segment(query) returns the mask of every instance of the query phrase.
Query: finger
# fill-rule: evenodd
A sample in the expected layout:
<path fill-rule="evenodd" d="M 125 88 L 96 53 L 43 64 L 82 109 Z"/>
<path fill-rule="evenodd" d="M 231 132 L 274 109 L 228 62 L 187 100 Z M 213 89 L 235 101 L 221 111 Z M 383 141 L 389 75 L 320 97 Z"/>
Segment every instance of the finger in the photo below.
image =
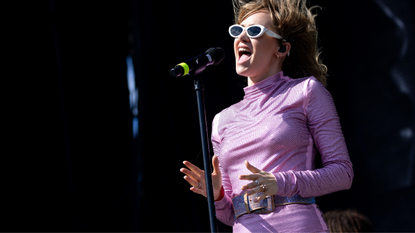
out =
<path fill-rule="evenodd" d="M 258 173 L 262 171 L 261 170 L 257 168 L 252 165 L 247 161 L 245 159 L 245 165 L 248 169 L 249 170 L 254 173 Z"/>
<path fill-rule="evenodd" d="M 206 194 L 204 190 L 193 187 L 192 187 L 189 189 L 195 193 L 202 195 L 206 197 Z"/>
<path fill-rule="evenodd" d="M 181 171 L 181 172 L 191 177 L 192 179 L 197 180 L 200 178 L 200 175 L 197 174 L 193 172 L 188 170 L 188 169 L 183 168 L 179 170 Z"/>
<path fill-rule="evenodd" d="M 247 190 L 247 194 L 248 196 L 253 194 L 258 193 L 262 191 L 262 188 L 258 186 L 259 187 L 256 187 L 248 191 Z"/>
<path fill-rule="evenodd" d="M 256 180 L 262 176 L 258 174 L 250 174 L 248 175 L 240 175 L 239 178 L 241 180 Z"/>
<path fill-rule="evenodd" d="M 199 175 L 203 173 L 201 172 L 205 172 L 204 171 L 198 168 L 198 167 L 187 161 L 184 161 L 183 164 L 188 167 L 188 168 L 194 172 Z"/>
<path fill-rule="evenodd" d="M 213 169 L 214 167 L 213 173 L 211 174 L 220 175 L 221 175 L 219 164 L 219 161 L 218 156 L 214 155 L 212 159 Z"/>
<path fill-rule="evenodd" d="M 200 183 L 196 180 L 195 180 L 188 176 L 184 176 L 184 179 L 192 186 L 198 188 Z"/>
<path fill-rule="evenodd" d="M 242 190 L 245 190 L 252 189 L 258 186 L 258 184 L 254 182 L 253 182 L 251 183 L 250 183 L 241 187 Z"/>

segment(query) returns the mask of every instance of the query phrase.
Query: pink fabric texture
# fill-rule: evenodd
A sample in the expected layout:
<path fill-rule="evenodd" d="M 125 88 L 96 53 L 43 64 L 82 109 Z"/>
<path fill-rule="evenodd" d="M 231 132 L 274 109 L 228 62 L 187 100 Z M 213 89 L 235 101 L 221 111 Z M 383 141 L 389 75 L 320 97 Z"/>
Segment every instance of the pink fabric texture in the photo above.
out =
<path fill-rule="evenodd" d="M 244 88 L 245 95 L 243 100 L 225 109 L 215 116 L 212 125 L 212 143 L 215 155 L 219 158 L 225 195 L 223 199 L 215 202 L 216 216 L 222 222 L 233 227 L 234 232 L 320 232 L 329 231 L 322 217 L 322 213 L 315 204 L 309 205 L 295 204 L 277 207 L 274 212 L 267 214 L 246 214 L 235 220 L 233 211 L 231 198 L 242 193 L 241 187 L 251 181 L 239 180 L 238 176 L 244 174 L 252 174 L 244 165 L 245 159 L 259 169 L 275 174 L 278 186 L 278 191 L 277 195 L 289 197 L 295 195 L 299 195 L 303 197 L 315 197 L 350 188 L 353 178 L 353 170 L 333 100 L 330 94 L 320 82 L 313 77 L 291 79 L 280 72 L 252 86 Z M 320 152 L 323 168 L 315 169 L 315 157 L 318 150 Z"/>

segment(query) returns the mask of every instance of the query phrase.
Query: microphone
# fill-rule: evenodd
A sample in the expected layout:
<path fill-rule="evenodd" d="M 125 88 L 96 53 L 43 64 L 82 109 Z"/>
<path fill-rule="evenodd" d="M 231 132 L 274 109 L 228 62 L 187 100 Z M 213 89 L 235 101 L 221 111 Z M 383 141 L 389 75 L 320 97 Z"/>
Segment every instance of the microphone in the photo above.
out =
<path fill-rule="evenodd" d="M 216 65 L 220 63 L 224 58 L 225 57 L 225 53 L 223 49 L 219 47 L 213 48 L 214 47 L 210 48 L 204 53 L 188 60 L 177 65 L 173 68 L 170 71 L 171 76 L 174 77 L 178 77 L 186 75 L 195 70 L 194 74 L 197 74 L 205 69 L 207 66 L 212 65 Z"/>

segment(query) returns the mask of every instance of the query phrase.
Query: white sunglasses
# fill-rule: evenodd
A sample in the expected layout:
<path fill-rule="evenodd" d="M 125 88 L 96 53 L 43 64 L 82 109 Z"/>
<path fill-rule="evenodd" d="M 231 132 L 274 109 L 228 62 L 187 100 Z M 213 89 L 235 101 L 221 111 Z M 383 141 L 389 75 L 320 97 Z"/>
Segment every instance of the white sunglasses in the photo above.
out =
<path fill-rule="evenodd" d="M 232 37 L 237 38 L 241 35 L 245 29 L 249 38 L 257 38 L 261 36 L 265 33 L 272 37 L 273 37 L 277 39 L 283 39 L 281 36 L 273 32 L 261 25 L 252 25 L 246 28 L 240 25 L 236 24 L 229 27 L 229 33 Z"/>

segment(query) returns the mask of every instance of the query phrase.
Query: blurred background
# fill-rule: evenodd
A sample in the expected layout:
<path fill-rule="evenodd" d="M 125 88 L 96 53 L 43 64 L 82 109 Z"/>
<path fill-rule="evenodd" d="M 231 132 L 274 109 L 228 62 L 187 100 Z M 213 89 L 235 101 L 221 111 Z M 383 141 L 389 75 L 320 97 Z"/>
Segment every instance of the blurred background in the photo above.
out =
<path fill-rule="evenodd" d="M 171 78 L 169 72 L 176 64 L 202 53 L 211 47 L 222 47 L 227 54 L 223 62 L 204 71 L 205 100 L 209 135 L 214 114 L 243 98 L 244 79 L 236 74 L 234 69 L 233 42 L 227 31 L 234 19 L 231 0 L 136 1 L 132 0 L 100 1 L 37 0 L 3 4 L 3 68 L 0 84 L 1 105 L 0 148 L 2 177 L 1 188 L 1 231 L 57 231 L 210 232 L 207 199 L 190 191 L 179 170 L 184 159 L 203 167 L 196 100 L 192 78 Z M 329 70 L 328 89 L 333 96 L 340 118 L 355 173 L 352 189 L 316 198 L 322 211 L 353 208 L 367 216 L 376 231 L 415 231 L 413 220 L 415 216 L 415 116 L 415 37 L 414 2 L 410 0 L 390 0 L 344 1 L 312 0 L 309 4 L 318 4 L 323 8 L 316 19 L 319 32 L 319 46 L 323 48 L 322 57 Z M 218 223 L 220 231 L 232 231 L 229 227 Z"/>

